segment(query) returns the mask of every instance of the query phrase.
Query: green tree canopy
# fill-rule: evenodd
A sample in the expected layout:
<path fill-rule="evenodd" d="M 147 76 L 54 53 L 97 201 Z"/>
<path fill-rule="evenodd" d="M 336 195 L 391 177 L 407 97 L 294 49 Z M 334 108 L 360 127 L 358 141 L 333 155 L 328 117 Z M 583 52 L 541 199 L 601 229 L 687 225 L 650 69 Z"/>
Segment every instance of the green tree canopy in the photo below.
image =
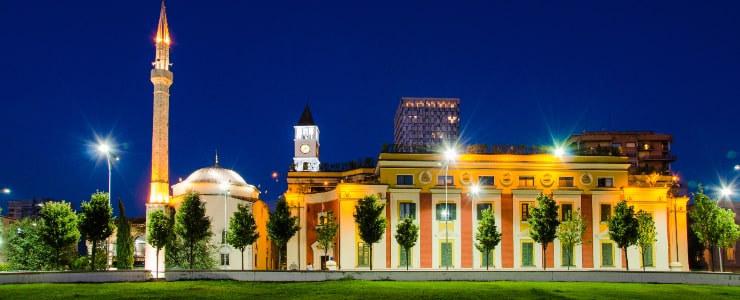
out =
<path fill-rule="evenodd" d="M 608 220 L 608 226 L 610 239 L 616 243 L 623 251 L 627 265 L 627 270 L 629 270 L 629 262 L 627 252 L 627 248 L 637 244 L 639 234 L 638 229 L 638 222 L 635 217 L 634 206 L 628 205 L 626 200 L 622 200 L 614 207 L 614 216 Z"/>
<path fill-rule="evenodd" d="M 409 263 L 410 249 L 415 246 L 418 239 L 418 226 L 414 223 L 414 219 L 410 217 L 407 217 L 397 224 L 397 228 L 395 238 L 398 244 L 405 250 L 406 258 L 406 265 L 407 271 L 409 268 Z"/>
<path fill-rule="evenodd" d="M 498 231 L 494 212 L 490 207 L 482 211 L 482 219 L 479 221 L 475 238 L 477 242 L 475 245 L 476 249 L 477 249 L 485 254 L 486 262 L 486 269 L 488 270 L 490 263 L 488 260 L 491 252 L 501 242 L 502 234 Z"/>
<path fill-rule="evenodd" d="M 546 269 L 546 250 L 548 246 L 555 238 L 557 233 L 557 229 L 560 222 L 558 216 L 558 211 L 559 207 L 554 200 L 548 195 L 541 194 L 537 196 L 538 205 L 530 210 L 530 217 L 528 221 L 530 225 L 530 229 L 529 234 L 532 239 L 542 245 L 542 249 L 543 269 Z"/>
<path fill-rule="evenodd" d="M 740 232 L 738 224 L 735 223 L 735 218 L 736 214 L 729 209 L 718 208 L 717 219 L 716 218 L 718 234 L 717 245 L 720 249 L 725 249 L 734 245 L 737 241 L 740 236 Z M 723 272 L 721 252 L 720 253 L 720 272 Z"/>
<path fill-rule="evenodd" d="M 642 210 L 639 210 L 636 215 L 637 222 L 638 226 L 638 232 L 637 245 L 640 250 L 643 269 L 645 272 L 645 257 L 647 248 L 652 246 L 656 240 L 656 227 L 652 215 Z"/>
<path fill-rule="evenodd" d="M 207 246 L 208 241 L 212 235 L 211 228 L 211 219 L 206 214 L 205 207 L 205 203 L 201 201 L 200 196 L 197 192 L 189 192 L 185 197 L 179 209 L 176 214 L 176 223 L 173 231 L 178 235 L 182 242 L 184 247 L 187 251 L 185 254 L 188 264 L 188 269 L 193 269 L 195 264 L 196 257 L 198 254 L 199 244 L 204 244 Z"/>
<path fill-rule="evenodd" d="M 587 228 L 587 223 L 582 214 L 579 208 L 575 213 L 571 211 L 566 214 L 565 219 L 558 227 L 557 237 L 562 245 L 567 251 L 568 263 L 567 261 L 568 269 L 572 265 L 573 259 L 573 249 L 574 247 L 583 243 L 583 239 Z"/>
<path fill-rule="evenodd" d="M 338 225 L 334 216 L 332 212 L 328 212 L 326 216 L 321 218 L 324 220 L 317 227 L 316 225 L 317 241 L 318 245 L 324 250 L 324 256 L 328 256 L 328 249 L 334 245 L 334 239 L 338 231 Z"/>
<path fill-rule="evenodd" d="M 131 233 L 131 225 L 126 217 L 125 208 L 120 198 L 118 198 L 119 213 L 120 215 L 117 220 L 116 245 L 116 265 L 117 269 L 132 269 L 134 261 L 134 242 Z"/>
<path fill-rule="evenodd" d="M 285 247 L 287 243 L 300 229 L 297 216 L 291 216 L 290 209 L 285 199 L 279 199 L 276 204 L 275 212 L 270 213 L 267 225 L 268 238 L 278 246 L 279 252 L 278 266 L 282 267 L 282 260 Z"/>
<path fill-rule="evenodd" d="M 70 203 L 63 202 L 48 202 L 43 205 L 41 210 L 38 231 L 41 239 L 54 252 L 52 268 L 58 270 L 62 268 L 62 254 L 68 249 L 75 246 L 80 239 L 80 232 L 78 228 L 78 220 L 77 215 L 72 209 Z"/>
<path fill-rule="evenodd" d="M 97 249 L 100 242 L 111 236 L 115 228 L 112 216 L 112 209 L 109 202 L 108 194 L 103 192 L 95 192 L 91 197 L 89 202 L 83 201 L 81 205 L 82 211 L 79 217 L 79 228 L 82 235 L 93 244 L 91 270 L 95 270 L 94 260 L 95 262 L 95 253 L 94 249 Z"/>
<path fill-rule="evenodd" d="M 169 244 L 174 237 L 174 233 L 173 224 L 168 214 L 162 210 L 154 210 L 149 214 L 147 226 L 147 242 L 156 249 L 156 277 L 159 278 L 159 254 L 161 249 Z"/>
<path fill-rule="evenodd" d="M 35 271 L 48 269 L 49 265 L 49 258 L 54 257 L 54 251 L 45 243 L 41 239 L 37 222 L 29 218 L 25 218 L 15 222 L 4 228 L 2 248 L 5 257 L 10 269 L 15 270 L 20 270 Z"/>
<path fill-rule="evenodd" d="M 699 185 L 698 190 L 694 197 L 694 208 L 689 212 L 689 216 L 693 222 L 692 221 L 691 227 L 700 243 L 705 247 L 703 248 L 710 250 L 712 271 L 714 271 L 715 260 L 714 257 L 714 249 L 718 244 L 720 238 L 719 229 L 719 219 L 720 209 L 717 203 L 704 194 L 702 185 Z"/>
<path fill-rule="evenodd" d="M 229 224 L 229 230 L 226 237 L 226 242 L 237 249 L 241 251 L 242 264 L 241 265 L 243 271 L 244 269 L 244 251 L 248 245 L 249 246 L 255 243 L 259 239 L 259 234 L 257 231 L 257 226 L 250 208 L 246 205 L 239 204 L 237 210 L 231 218 Z"/>
<path fill-rule="evenodd" d="M 360 238 L 366 243 L 370 245 L 370 270 L 372 270 L 373 264 L 373 244 L 378 242 L 382 237 L 386 227 L 385 219 L 382 217 L 385 207 L 385 203 L 380 203 L 375 195 L 368 195 L 358 201 L 358 203 L 355 207 L 356 210 L 354 214 L 355 219 L 358 229 Z"/>

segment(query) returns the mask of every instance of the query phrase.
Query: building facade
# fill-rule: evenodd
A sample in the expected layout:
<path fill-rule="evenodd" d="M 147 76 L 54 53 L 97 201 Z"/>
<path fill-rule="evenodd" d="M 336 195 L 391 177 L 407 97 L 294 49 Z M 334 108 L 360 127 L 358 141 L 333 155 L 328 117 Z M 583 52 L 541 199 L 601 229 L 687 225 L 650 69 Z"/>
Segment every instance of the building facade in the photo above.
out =
<path fill-rule="evenodd" d="M 35 199 L 19 200 L 12 200 L 8 201 L 8 206 L 7 217 L 15 219 L 20 220 L 24 218 L 39 218 L 41 209 L 44 203 L 49 202 L 57 202 L 56 200 L 48 198 L 33 198 Z"/>
<path fill-rule="evenodd" d="M 340 227 L 335 246 L 328 252 L 341 269 L 364 269 L 369 267 L 369 246 L 373 247 L 373 269 L 405 269 L 405 254 L 393 238 L 397 224 L 405 217 L 413 217 L 420 229 L 417 244 L 412 250 L 409 262 L 412 269 L 486 269 L 485 258 L 475 247 L 475 233 L 482 209 L 492 208 L 495 213 L 497 226 L 502 233 L 502 241 L 489 258 L 489 269 L 534 269 L 543 267 L 541 247 L 529 237 L 528 213 L 540 194 L 551 194 L 560 207 L 560 213 L 580 210 L 589 224 L 583 244 L 575 247 L 572 265 L 568 266 L 566 253 L 557 239 L 547 250 L 547 268 L 560 268 L 620 270 L 627 267 L 623 252 L 609 238 L 606 222 L 617 202 L 625 200 L 636 209 L 651 212 L 656 222 L 657 240 L 647 256 L 646 268 L 650 270 L 689 269 L 686 242 L 686 198 L 668 198 L 669 188 L 629 186 L 627 169 L 630 165 L 625 157 L 599 156 L 557 156 L 546 154 L 515 155 L 509 154 L 460 154 L 447 168 L 439 164 L 446 159 L 438 154 L 381 153 L 377 168 L 371 173 L 364 173 L 364 181 L 344 182 L 348 174 L 292 172 L 288 175 L 289 188 L 285 196 L 300 218 L 301 230 L 288 246 L 288 262 L 297 262 L 302 269 L 309 263 L 317 264 L 327 259 L 316 245 L 315 228 L 323 215 L 330 213 L 337 217 Z M 357 201 L 368 195 L 375 195 L 385 202 L 386 232 L 381 242 L 368 246 L 359 238 L 353 216 Z M 333 189 L 314 193 L 301 187 L 324 179 Z M 640 269 L 641 263 L 638 248 L 629 247 L 630 269 Z M 475 195 L 474 186 L 481 187 Z M 325 180 L 335 175 L 334 181 Z"/>
<path fill-rule="evenodd" d="M 605 155 L 626 156 L 630 165 L 629 171 L 630 175 L 647 175 L 656 174 L 666 176 L 671 176 L 671 164 L 678 158 L 670 153 L 673 136 L 667 134 L 657 133 L 650 131 L 621 132 L 617 131 L 610 131 L 608 132 L 584 132 L 581 134 L 575 134 L 571 136 L 569 141 L 575 146 L 578 154 L 589 155 Z"/>
<path fill-rule="evenodd" d="M 460 100 L 456 98 L 417 98 L 403 97 L 401 99 L 394 118 L 394 151 L 401 152 L 427 152 L 427 150 L 441 144 L 446 141 L 453 142 L 458 140 L 459 134 Z"/>

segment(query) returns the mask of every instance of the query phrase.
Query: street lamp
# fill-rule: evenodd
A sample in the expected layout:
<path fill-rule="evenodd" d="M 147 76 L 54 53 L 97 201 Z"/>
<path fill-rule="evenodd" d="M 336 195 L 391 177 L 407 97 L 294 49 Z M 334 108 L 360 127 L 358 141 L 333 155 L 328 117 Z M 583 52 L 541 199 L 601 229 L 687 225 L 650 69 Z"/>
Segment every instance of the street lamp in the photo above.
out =
<path fill-rule="evenodd" d="M 106 142 L 103 142 L 98 145 L 98 151 L 106 156 L 107 165 L 108 169 L 108 193 L 109 207 L 112 211 L 111 200 L 111 178 L 112 164 L 111 159 L 117 160 L 120 158 L 116 155 L 112 155 L 112 150 Z M 108 259 L 108 266 L 112 263 L 111 247 L 111 237 L 109 236 L 107 241 L 106 252 Z M 95 251 L 95 249 L 92 250 Z"/>
<path fill-rule="evenodd" d="M 6 194 L 10 194 L 11 192 L 12 191 L 8 188 L 2 188 L 4 189 L 0 190 L 0 193 Z"/>
<path fill-rule="evenodd" d="M 221 255 L 221 263 L 222 267 L 226 267 L 224 264 L 224 255 L 228 255 L 230 252 L 230 250 L 226 244 L 226 240 L 228 224 L 227 217 L 227 202 L 230 191 L 231 180 L 227 182 L 221 182 L 220 187 L 224 195 L 224 228 L 222 232 L 222 245 L 219 251 Z"/>
<path fill-rule="evenodd" d="M 452 246 L 449 243 L 449 230 L 448 223 L 449 217 L 448 194 L 448 176 L 449 166 L 450 162 L 455 159 L 456 153 L 454 149 L 447 149 L 445 152 L 445 176 L 444 180 L 445 192 L 445 210 L 443 215 L 445 220 L 445 244 L 447 248 L 447 256 L 450 261 L 453 259 L 450 255 L 450 251 Z M 450 262 L 445 261 L 446 270 L 449 270 L 449 266 Z"/>

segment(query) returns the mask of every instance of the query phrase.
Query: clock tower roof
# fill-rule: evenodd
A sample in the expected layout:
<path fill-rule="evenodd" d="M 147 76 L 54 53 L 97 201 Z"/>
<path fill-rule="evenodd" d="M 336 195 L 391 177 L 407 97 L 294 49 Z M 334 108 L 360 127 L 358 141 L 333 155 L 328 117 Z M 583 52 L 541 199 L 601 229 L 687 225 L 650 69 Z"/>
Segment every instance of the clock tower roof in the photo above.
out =
<path fill-rule="evenodd" d="M 307 104 L 299 120 L 297 125 L 300 126 L 314 126 L 317 124 L 315 124 L 311 113 L 308 104 Z"/>

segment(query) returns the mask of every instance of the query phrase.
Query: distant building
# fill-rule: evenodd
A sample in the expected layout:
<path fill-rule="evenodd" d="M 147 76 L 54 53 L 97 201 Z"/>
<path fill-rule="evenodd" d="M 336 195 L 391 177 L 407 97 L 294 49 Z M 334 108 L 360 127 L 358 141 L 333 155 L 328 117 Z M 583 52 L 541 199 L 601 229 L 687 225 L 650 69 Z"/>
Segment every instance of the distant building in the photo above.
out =
<path fill-rule="evenodd" d="M 31 218 L 38 218 L 40 215 L 41 208 L 44 203 L 49 202 L 55 202 L 55 200 L 50 198 L 45 198 L 41 199 L 35 198 L 34 199 L 22 200 L 14 200 L 8 201 L 8 217 L 16 219 Z"/>
<path fill-rule="evenodd" d="M 723 271 L 736 273 L 740 272 L 740 261 L 736 256 L 736 251 L 740 245 L 740 239 L 731 247 L 719 250 L 713 248 L 715 261 L 716 262 L 712 263 L 710 250 L 705 249 L 703 245 L 698 240 L 689 226 L 688 232 L 689 242 L 689 252 L 690 268 L 693 270 L 711 270 L 710 264 L 714 264 L 714 270 L 719 272 L 720 268 L 719 263 L 720 257 L 718 251 L 721 252 L 721 256 Z M 730 201 L 722 200 L 717 202 L 721 208 L 732 210 L 735 214 L 735 223 L 740 224 L 740 201 Z M 693 212 L 694 204 L 688 204 L 688 210 Z M 693 222 L 690 218 L 688 223 L 690 227 Z"/>
<path fill-rule="evenodd" d="M 445 141 L 456 142 L 459 137 L 460 100 L 456 98 L 416 98 L 402 97 L 396 112 L 394 122 L 394 151 L 412 153 L 429 152 Z"/>
<path fill-rule="evenodd" d="M 649 175 L 653 174 L 664 175 L 671 175 L 671 163 L 678 159 L 670 153 L 671 144 L 673 141 L 673 136 L 667 134 L 657 133 L 650 131 L 627 131 L 625 132 L 613 131 L 607 132 L 587 132 L 572 135 L 569 140 L 576 147 L 577 155 L 600 155 L 627 156 L 630 164 L 629 175 Z"/>

